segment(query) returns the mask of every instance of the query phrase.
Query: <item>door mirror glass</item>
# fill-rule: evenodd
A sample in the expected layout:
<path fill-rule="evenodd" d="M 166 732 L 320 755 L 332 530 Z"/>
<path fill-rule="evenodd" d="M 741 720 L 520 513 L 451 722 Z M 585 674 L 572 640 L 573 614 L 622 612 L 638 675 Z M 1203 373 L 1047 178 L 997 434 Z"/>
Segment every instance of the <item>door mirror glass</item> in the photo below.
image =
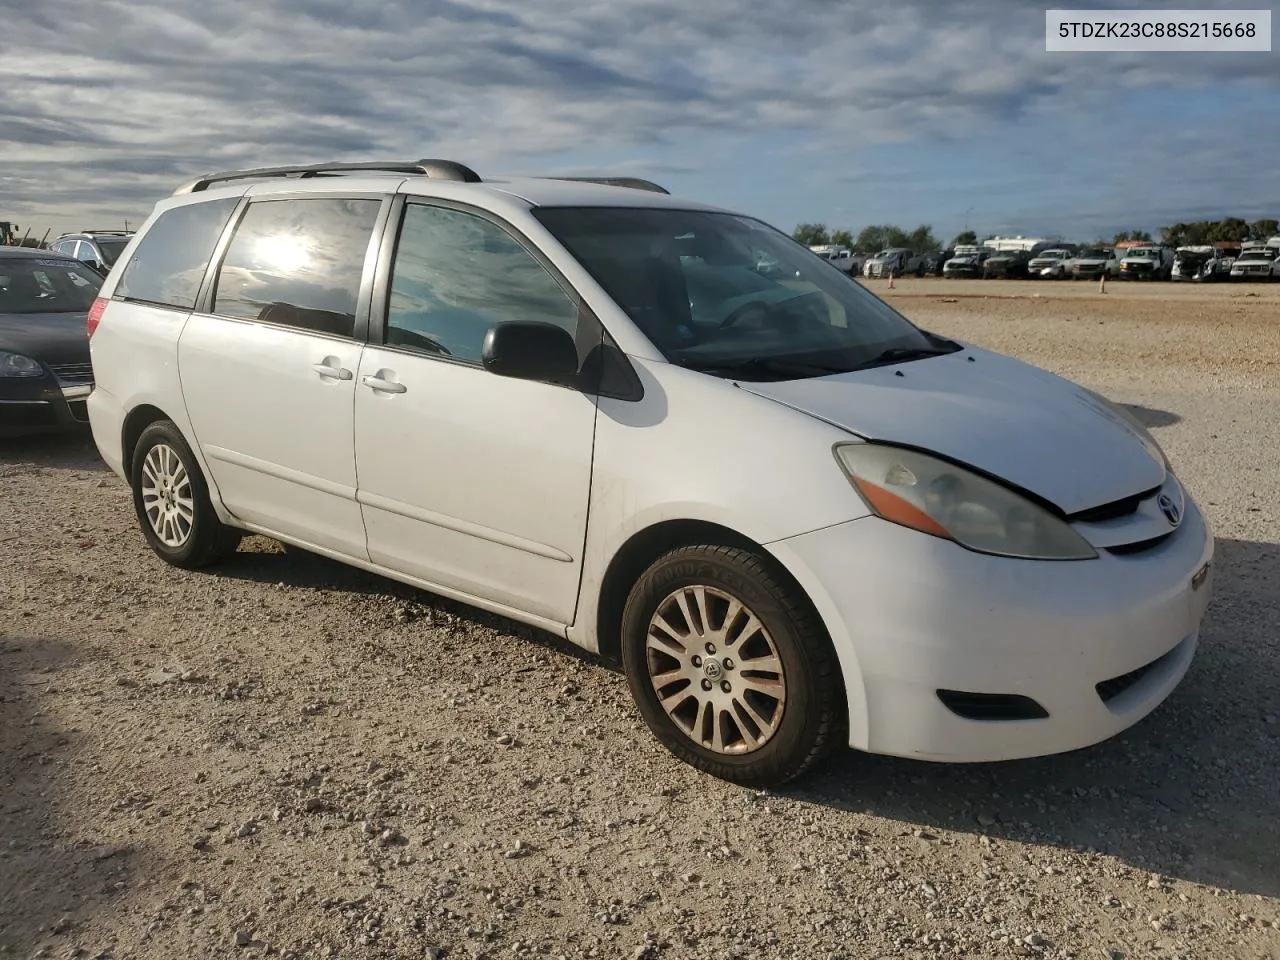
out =
<path fill-rule="evenodd" d="M 484 338 L 482 349 L 482 362 L 485 369 L 502 376 L 568 385 L 576 383 L 578 368 L 578 355 L 573 336 L 562 327 L 550 323 L 523 321 L 502 322 L 490 328 Z"/>

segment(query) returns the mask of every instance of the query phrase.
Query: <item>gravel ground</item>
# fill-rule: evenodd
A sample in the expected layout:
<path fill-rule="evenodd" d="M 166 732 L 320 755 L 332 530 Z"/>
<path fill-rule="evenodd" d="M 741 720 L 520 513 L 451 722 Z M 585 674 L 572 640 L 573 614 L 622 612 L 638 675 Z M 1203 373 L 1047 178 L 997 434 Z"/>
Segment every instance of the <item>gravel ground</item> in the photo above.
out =
<path fill-rule="evenodd" d="M 824 772 L 778 794 L 738 789 L 679 766 L 644 730 L 621 677 L 539 633 L 255 537 L 216 574 L 167 569 L 136 533 L 126 491 L 83 437 L 0 446 L 0 828 L 0 955 L 103 958 L 248 957 L 886 957 L 1280 958 L 1280 516 L 1280 287 L 1146 285 L 972 282 L 909 279 L 872 285 L 923 325 L 1038 362 L 1139 409 L 1216 525 L 1220 570 L 1200 653 L 1185 683 L 1159 711 L 1122 737 L 1079 753 L 1013 764 L 952 767 L 844 753 Z"/>

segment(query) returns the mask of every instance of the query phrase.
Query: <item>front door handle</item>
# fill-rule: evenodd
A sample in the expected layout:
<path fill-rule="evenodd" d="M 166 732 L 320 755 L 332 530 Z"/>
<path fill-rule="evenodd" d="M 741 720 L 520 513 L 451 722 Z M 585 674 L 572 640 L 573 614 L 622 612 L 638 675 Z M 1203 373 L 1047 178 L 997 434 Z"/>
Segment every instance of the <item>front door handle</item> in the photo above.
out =
<path fill-rule="evenodd" d="M 386 379 L 379 375 L 363 376 L 362 382 L 376 392 L 399 394 L 406 392 L 406 388 L 404 384 L 394 381 Z M 379 374 L 386 373 L 389 371 L 379 371 Z"/>
<path fill-rule="evenodd" d="M 335 363 L 321 362 L 312 365 L 312 370 L 322 378 L 344 381 L 349 381 L 353 379 L 353 372 L 349 369 L 340 366 Z"/>

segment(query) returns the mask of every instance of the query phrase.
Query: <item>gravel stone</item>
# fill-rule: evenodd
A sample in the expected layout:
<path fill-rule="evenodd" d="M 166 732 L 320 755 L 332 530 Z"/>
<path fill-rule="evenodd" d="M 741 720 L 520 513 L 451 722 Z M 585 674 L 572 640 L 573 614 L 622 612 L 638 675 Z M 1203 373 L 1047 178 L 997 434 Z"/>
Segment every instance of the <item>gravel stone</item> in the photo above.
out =
<path fill-rule="evenodd" d="M 924 328 L 1027 359 L 1131 406 L 1169 454 L 1217 534 L 1215 592 L 1193 666 L 1173 696 L 1125 735 L 1081 751 L 1024 762 L 950 766 L 847 753 L 816 774 L 771 792 L 735 788 L 679 764 L 644 729 L 622 677 L 549 635 L 255 535 L 226 564 L 193 573 L 165 566 L 141 540 L 127 487 L 104 467 L 87 435 L 0 443 L 0 537 L 5 551 L 0 586 L 0 884 L 0 956 L 164 960 L 249 953 L 259 956 L 401 960 L 552 958 L 913 958 L 1029 956 L 1066 960 L 1274 956 L 1280 912 L 1280 835 L 1275 818 L 1280 662 L 1280 285 L 1110 284 L 937 280 L 866 284 Z"/>

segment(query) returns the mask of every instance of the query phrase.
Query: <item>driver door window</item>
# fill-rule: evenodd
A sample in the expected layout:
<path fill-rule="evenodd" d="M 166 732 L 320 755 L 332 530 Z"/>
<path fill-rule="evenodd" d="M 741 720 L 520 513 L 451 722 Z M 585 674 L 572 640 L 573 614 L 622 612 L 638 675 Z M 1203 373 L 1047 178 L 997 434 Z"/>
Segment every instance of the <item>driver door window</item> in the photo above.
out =
<path fill-rule="evenodd" d="M 506 231 L 487 219 L 455 209 L 412 203 L 406 206 L 391 278 L 385 344 L 479 364 L 486 331 L 498 323 L 515 320 L 553 323 L 577 335 L 578 306 L 532 255 Z"/>

